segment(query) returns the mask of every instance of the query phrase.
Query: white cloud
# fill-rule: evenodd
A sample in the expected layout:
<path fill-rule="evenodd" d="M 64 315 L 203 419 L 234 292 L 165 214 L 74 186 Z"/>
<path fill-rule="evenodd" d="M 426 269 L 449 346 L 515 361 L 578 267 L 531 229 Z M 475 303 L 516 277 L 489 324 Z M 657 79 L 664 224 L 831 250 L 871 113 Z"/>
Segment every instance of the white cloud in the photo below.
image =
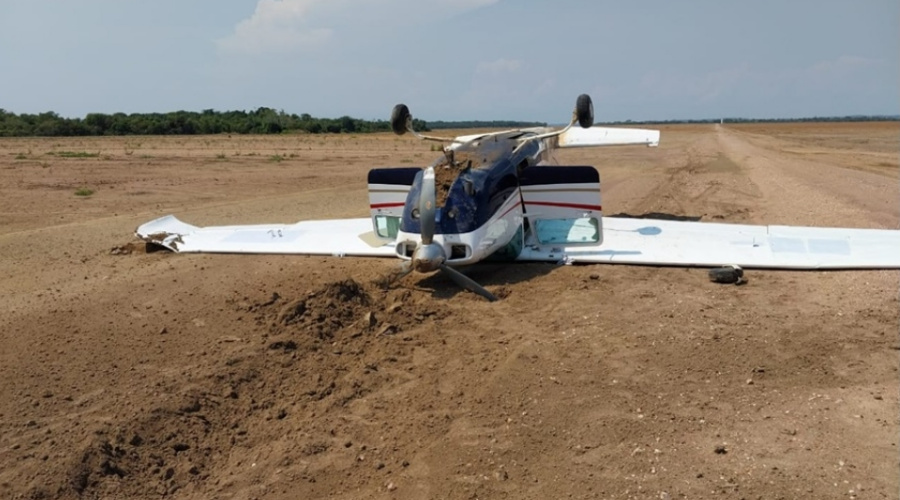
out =
<path fill-rule="evenodd" d="M 309 14 L 325 4 L 325 0 L 259 0 L 255 12 L 248 18 L 237 24 L 233 34 L 216 42 L 220 50 L 232 53 L 256 54 L 272 52 L 286 52 L 318 46 L 326 42 L 331 38 L 333 31 L 330 27 L 317 26 L 309 21 Z"/>
<path fill-rule="evenodd" d="M 359 26 L 376 27 L 382 33 L 389 33 L 392 28 L 429 19 L 442 18 L 494 4 L 500 0 L 259 0 L 252 15 L 237 24 L 232 35 L 215 41 L 220 50 L 227 53 L 239 53 L 255 55 L 270 53 L 280 53 L 313 49 L 323 46 L 345 28 L 340 36 L 348 36 L 359 32 Z M 347 27 L 357 25 L 356 29 Z"/>

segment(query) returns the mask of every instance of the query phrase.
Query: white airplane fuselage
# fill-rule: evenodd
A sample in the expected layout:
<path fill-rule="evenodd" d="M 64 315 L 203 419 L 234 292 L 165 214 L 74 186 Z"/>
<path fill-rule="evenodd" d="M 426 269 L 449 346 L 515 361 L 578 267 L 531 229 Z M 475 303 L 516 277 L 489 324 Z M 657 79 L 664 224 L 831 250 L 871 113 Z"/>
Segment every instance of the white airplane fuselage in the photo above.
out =
<path fill-rule="evenodd" d="M 447 192 L 442 203 L 438 202 L 435 213 L 437 230 L 432 242 L 442 248 L 446 265 L 463 266 L 479 262 L 507 248 L 506 258 L 515 258 L 516 248 L 520 249 L 525 236 L 525 217 L 523 200 L 518 176 L 530 166 L 555 164 L 552 139 L 540 139 L 528 142 L 521 141 L 529 136 L 535 136 L 550 130 L 543 128 L 530 129 L 461 137 L 445 150 L 445 156 L 437 160 L 432 167 L 436 170 L 445 169 L 444 178 L 453 176 L 452 185 L 442 187 Z M 396 252 L 398 257 L 405 260 L 412 259 L 418 246 L 422 244 L 422 238 L 416 218 L 421 180 L 420 175 L 413 183 L 405 204 L 403 218 L 396 239 Z"/>

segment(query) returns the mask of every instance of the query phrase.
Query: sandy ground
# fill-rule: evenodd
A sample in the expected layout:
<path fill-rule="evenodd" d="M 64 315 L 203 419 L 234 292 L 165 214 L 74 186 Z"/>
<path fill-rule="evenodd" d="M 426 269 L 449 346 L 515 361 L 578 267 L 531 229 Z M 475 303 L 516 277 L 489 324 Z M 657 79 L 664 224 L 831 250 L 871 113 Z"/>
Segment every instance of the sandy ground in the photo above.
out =
<path fill-rule="evenodd" d="M 365 174 L 370 167 L 425 165 L 436 156 L 429 144 L 391 136 L 347 136 L 40 139 L 0 139 L 0 498 L 219 498 L 223 499 L 492 498 L 897 498 L 900 491 L 898 464 L 898 312 L 898 272 L 748 272 L 749 283 L 740 287 L 710 283 L 704 270 L 616 266 L 481 265 L 469 274 L 504 299 L 491 305 L 439 276 L 411 276 L 386 292 L 372 283 L 397 265 L 392 261 L 311 257 L 182 255 L 143 252 L 131 233 L 142 222 L 171 213 L 193 224 L 272 222 L 363 216 L 367 213 Z M 660 147 L 566 151 L 564 162 L 600 168 L 607 214 L 666 214 L 729 222 L 894 228 L 900 227 L 898 157 L 900 124 L 665 126 Z"/>

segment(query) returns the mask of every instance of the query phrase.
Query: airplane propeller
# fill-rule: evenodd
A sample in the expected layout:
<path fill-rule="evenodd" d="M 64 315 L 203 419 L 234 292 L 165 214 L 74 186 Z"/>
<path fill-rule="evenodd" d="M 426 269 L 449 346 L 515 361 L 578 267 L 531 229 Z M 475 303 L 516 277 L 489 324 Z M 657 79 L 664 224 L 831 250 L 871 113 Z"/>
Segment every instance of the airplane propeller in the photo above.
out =
<path fill-rule="evenodd" d="M 444 272 L 456 283 L 461 287 L 479 295 L 491 302 L 497 301 L 498 298 L 475 281 L 453 268 L 445 264 L 442 264 L 439 269 Z"/>
<path fill-rule="evenodd" d="M 403 264 L 393 279 L 399 279 L 414 270 L 424 273 L 436 271 L 442 271 L 461 287 L 479 295 L 490 301 L 497 301 L 497 297 L 473 280 L 445 263 L 446 257 L 443 247 L 434 242 L 436 207 L 436 198 L 435 175 L 433 167 L 427 167 L 423 173 L 418 208 L 418 214 L 421 230 L 421 243 L 414 252 L 411 261 Z"/>
<path fill-rule="evenodd" d="M 436 200 L 435 172 L 433 167 L 427 167 L 423 173 L 420 195 L 419 205 L 422 243 L 425 245 L 432 245 L 435 226 L 435 216 L 436 210 L 435 206 Z"/>
<path fill-rule="evenodd" d="M 421 231 L 421 243 L 414 251 L 410 262 L 404 262 L 388 281 L 392 281 L 402 278 L 414 270 L 425 273 L 441 270 L 461 287 L 492 301 L 499 300 L 494 295 L 470 278 L 446 264 L 446 256 L 442 245 L 434 243 L 436 204 L 436 192 L 434 167 L 429 167 L 424 170 L 421 184 L 421 188 L 417 210 Z M 593 126 L 594 116 L 593 104 L 587 93 L 578 96 L 570 121 L 566 127 L 542 134 L 530 135 L 520 140 L 519 148 L 532 141 L 559 136 L 577 124 L 584 129 Z M 408 132 L 421 139 L 444 142 L 459 142 L 459 139 L 429 136 L 416 132 L 413 127 L 413 119 L 408 107 L 403 104 L 397 104 L 392 111 L 390 123 L 392 131 L 399 136 Z"/>

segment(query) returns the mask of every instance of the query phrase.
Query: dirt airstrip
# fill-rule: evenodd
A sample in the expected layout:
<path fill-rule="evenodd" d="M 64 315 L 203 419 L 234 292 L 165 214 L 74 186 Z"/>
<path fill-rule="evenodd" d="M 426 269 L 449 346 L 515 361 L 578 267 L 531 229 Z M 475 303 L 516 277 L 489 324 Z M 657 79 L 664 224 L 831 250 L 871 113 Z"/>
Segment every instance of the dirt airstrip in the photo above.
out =
<path fill-rule="evenodd" d="M 397 265 L 390 260 L 284 256 L 182 255 L 146 251 L 131 235 L 138 224 L 171 213 L 194 225 L 230 224 L 364 216 L 367 212 L 365 176 L 370 167 L 428 165 L 437 155 L 428 143 L 386 135 L 243 137 L 245 136 L 0 139 L 0 498 L 61 499 L 546 498 L 897 498 L 900 486 L 898 462 L 899 272 L 748 272 L 749 283 L 741 287 L 709 283 L 705 270 L 622 266 L 478 265 L 468 273 L 504 300 L 490 304 L 440 276 L 410 276 L 386 291 L 373 283 Z M 659 148 L 584 149 L 562 153 L 563 163 L 595 165 L 601 173 L 606 214 L 664 214 L 710 221 L 880 228 L 900 227 L 900 124 L 896 123 L 666 126 Z"/>

